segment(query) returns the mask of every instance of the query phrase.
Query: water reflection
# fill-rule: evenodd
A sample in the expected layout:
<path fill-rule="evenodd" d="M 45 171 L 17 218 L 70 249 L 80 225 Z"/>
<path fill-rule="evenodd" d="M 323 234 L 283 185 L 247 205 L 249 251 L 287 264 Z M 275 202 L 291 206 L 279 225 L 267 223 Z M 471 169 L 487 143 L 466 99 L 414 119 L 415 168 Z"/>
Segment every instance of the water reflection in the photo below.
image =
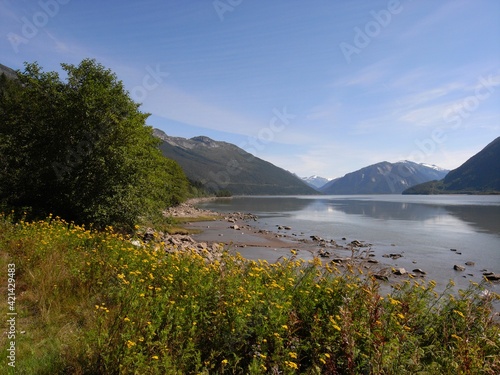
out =
<path fill-rule="evenodd" d="M 377 219 L 386 220 L 402 220 L 423 221 L 438 216 L 447 214 L 446 208 L 440 207 L 436 207 L 419 204 L 396 202 L 378 201 L 356 200 L 343 200 L 341 201 L 330 201 L 327 204 L 335 209 L 351 215 L 361 215 Z"/>
<path fill-rule="evenodd" d="M 303 210 L 310 205 L 311 201 L 307 199 L 303 199 L 298 197 L 236 197 L 232 199 L 220 199 L 201 205 L 204 207 L 213 208 L 218 211 L 235 211 L 252 213 L 259 215 L 280 214 L 284 212 L 294 212 Z"/>
<path fill-rule="evenodd" d="M 420 222 L 436 220 L 442 221 L 452 217 L 461 221 L 465 225 L 469 224 L 479 231 L 500 235 L 500 205 L 495 201 L 490 205 L 484 203 L 474 204 L 463 197 L 447 197 L 437 200 L 432 197 L 419 197 L 417 201 L 412 196 L 367 196 L 360 198 L 343 196 L 339 198 L 307 197 L 240 197 L 229 200 L 219 200 L 207 203 L 202 206 L 222 211 L 233 211 L 250 212 L 263 217 L 268 216 L 288 216 L 292 214 L 298 217 L 314 216 L 319 220 L 323 219 L 327 220 L 338 211 L 348 215 L 358 215 L 381 220 L 420 221 Z"/>
<path fill-rule="evenodd" d="M 455 216 L 461 220 L 470 224 L 478 230 L 486 232 L 500 235 L 500 207 L 496 206 L 450 206 L 446 208 L 450 214 Z"/>
<path fill-rule="evenodd" d="M 334 200 L 336 199 L 323 200 L 319 199 L 314 201 L 309 204 L 306 210 L 311 211 L 340 211 L 346 214 L 353 215 L 360 215 L 381 220 L 429 221 L 450 216 L 463 222 L 472 225 L 476 230 L 490 233 L 500 235 L 500 206 L 474 205 L 451 205 L 431 204 L 387 201 L 346 199 Z"/>

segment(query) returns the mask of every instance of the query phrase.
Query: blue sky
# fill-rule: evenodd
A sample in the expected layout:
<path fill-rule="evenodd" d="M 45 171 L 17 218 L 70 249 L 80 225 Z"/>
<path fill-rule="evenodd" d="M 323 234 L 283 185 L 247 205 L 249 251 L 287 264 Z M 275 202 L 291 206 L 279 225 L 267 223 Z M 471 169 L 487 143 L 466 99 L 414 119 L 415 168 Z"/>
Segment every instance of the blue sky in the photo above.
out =
<path fill-rule="evenodd" d="M 173 136 L 190 137 L 201 135 L 233 143 L 260 157 L 301 176 L 316 174 L 334 178 L 376 162 L 406 159 L 433 164 L 450 169 L 457 167 L 500 135 L 500 2 L 495 0 L 441 1 L 430 0 L 350 1 L 313 0 L 183 0 L 116 1 L 42 0 L 38 1 L 0 0 L 0 63 L 21 70 L 24 62 L 36 61 L 47 71 L 60 71 L 60 63 L 78 64 L 83 58 L 93 58 L 116 73 L 135 100 L 142 103 L 142 110 L 151 114 L 147 123 Z"/>

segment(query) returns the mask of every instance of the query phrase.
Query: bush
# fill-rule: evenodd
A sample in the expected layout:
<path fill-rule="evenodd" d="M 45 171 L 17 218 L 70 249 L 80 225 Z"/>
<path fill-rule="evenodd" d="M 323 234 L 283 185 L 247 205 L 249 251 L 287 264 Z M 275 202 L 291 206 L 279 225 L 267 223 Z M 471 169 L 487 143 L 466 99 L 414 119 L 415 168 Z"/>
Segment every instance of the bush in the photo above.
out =
<path fill-rule="evenodd" d="M 129 231 L 137 222 L 139 217 L 158 214 L 165 207 L 182 201 L 187 193 L 188 182 L 179 166 L 174 162 L 163 157 L 158 148 L 159 141 L 152 136 L 152 128 L 144 125 L 149 114 L 140 113 L 138 105 L 131 100 L 123 85 L 112 72 L 94 61 L 88 59 L 82 61 L 79 66 L 61 64 L 68 77 L 63 82 L 55 72 L 44 73 L 37 64 L 27 64 L 24 73 L 18 73 L 18 80 L 0 79 L 0 199 L 0 204 L 6 209 L 25 210 L 34 217 L 46 217 L 50 212 L 68 220 L 101 228 L 111 224 Z"/>

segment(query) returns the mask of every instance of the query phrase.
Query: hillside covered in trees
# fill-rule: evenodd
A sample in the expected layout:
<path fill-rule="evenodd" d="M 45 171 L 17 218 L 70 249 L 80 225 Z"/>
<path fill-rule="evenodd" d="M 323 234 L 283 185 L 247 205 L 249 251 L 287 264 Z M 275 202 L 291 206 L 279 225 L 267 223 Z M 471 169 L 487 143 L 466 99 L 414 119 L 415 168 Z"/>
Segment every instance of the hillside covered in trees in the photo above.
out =
<path fill-rule="evenodd" d="M 432 181 L 414 186 L 404 191 L 403 194 L 500 194 L 500 137 L 497 137 L 479 152 L 473 156 L 460 166 L 450 172 L 441 180 Z"/>

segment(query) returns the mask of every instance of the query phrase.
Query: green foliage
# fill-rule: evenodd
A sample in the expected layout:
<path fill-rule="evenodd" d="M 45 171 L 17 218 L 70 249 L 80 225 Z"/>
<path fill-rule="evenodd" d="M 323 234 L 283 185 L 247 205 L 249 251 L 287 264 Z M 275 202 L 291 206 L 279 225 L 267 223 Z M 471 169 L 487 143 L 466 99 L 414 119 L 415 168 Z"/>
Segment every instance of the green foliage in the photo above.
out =
<path fill-rule="evenodd" d="M 217 197 L 231 197 L 232 195 L 231 191 L 227 189 L 224 189 L 217 191 L 216 194 Z"/>
<path fill-rule="evenodd" d="M 343 268 L 322 265 L 319 259 L 307 262 L 296 258 L 292 251 L 291 258 L 274 264 L 251 261 L 225 253 L 219 257 L 194 251 L 182 252 L 157 240 L 138 246 L 109 230 L 97 233 L 54 219 L 33 223 L 20 222 L 16 226 L 3 216 L 0 220 L 0 267 L 5 270 L 7 262 L 16 264 L 16 310 L 18 314 L 17 329 L 26 333 L 17 335 L 17 373 L 36 374 L 266 374 L 500 374 L 500 328 L 493 320 L 492 304 L 499 296 L 493 293 L 481 296 L 482 285 L 472 285 L 470 289 L 454 294 L 449 289 L 439 296 L 434 290 L 435 282 L 409 281 L 395 285 L 390 295 L 382 295 L 377 282 L 351 264 Z M 0 308 L 5 317 L 7 305 L 4 298 Z M 0 345 L 3 350 L 7 344 L 3 334 Z"/>
<path fill-rule="evenodd" d="M 35 217 L 44 217 L 51 213 L 79 223 L 92 224 L 98 227 L 113 225 L 128 229 L 132 228 L 140 216 L 155 215 L 166 206 L 178 203 L 184 199 L 187 192 L 188 183 L 180 167 L 174 162 L 163 157 L 158 148 L 159 141 L 152 136 L 152 129 L 144 125 L 149 114 L 140 113 L 138 105 L 131 100 L 123 85 L 112 72 L 94 61 L 87 59 L 77 65 L 61 64 L 68 78 L 63 82 L 55 72 L 44 73 L 37 64 L 27 64 L 24 72 L 18 74 L 18 80 L 0 80 L 0 199 L 4 209 L 26 209 Z"/>
<path fill-rule="evenodd" d="M 443 180 L 435 180 L 424 183 L 416 185 L 405 190 L 402 194 L 405 195 L 409 194 L 422 195 L 445 194 L 449 194 L 445 190 L 444 183 L 443 185 Z"/>

